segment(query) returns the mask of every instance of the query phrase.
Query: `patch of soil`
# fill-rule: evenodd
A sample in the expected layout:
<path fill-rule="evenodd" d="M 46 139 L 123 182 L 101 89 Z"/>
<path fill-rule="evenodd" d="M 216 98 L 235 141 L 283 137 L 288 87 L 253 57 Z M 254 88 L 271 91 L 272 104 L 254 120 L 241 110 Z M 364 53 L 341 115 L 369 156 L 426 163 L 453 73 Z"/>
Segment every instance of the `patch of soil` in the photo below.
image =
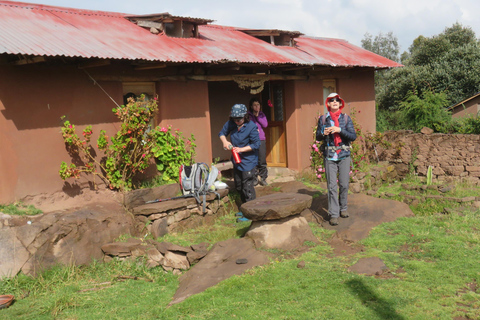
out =
<path fill-rule="evenodd" d="M 68 193 L 63 192 L 59 192 L 51 194 L 41 194 L 33 196 L 28 196 L 21 200 L 22 202 L 28 205 L 32 205 L 46 213 L 57 212 L 65 212 L 74 211 L 86 207 L 112 204 L 118 205 L 123 203 L 123 194 L 107 189 L 92 190 L 87 188 L 81 190 L 74 194 L 69 195 Z"/>
<path fill-rule="evenodd" d="M 328 243 L 333 249 L 333 255 L 338 256 L 344 256 L 356 254 L 356 253 L 365 251 L 364 246 L 357 243 L 352 242 L 341 239 L 336 236 L 333 236 L 328 242 Z"/>

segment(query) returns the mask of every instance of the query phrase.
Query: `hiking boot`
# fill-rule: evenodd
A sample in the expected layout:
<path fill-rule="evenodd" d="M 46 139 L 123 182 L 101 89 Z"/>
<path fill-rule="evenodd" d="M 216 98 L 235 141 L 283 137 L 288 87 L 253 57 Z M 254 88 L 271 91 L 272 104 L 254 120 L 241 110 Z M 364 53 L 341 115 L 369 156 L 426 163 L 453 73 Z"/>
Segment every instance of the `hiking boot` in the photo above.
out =
<path fill-rule="evenodd" d="M 348 218 L 349 216 L 348 212 L 346 211 L 341 211 L 340 213 L 340 217 L 344 218 Z"/>
<path fill-rule="evenodd" d="M 330 218 L 329 224 L 332 226 L 334 226 L 338 225 L 338 218 Z"/>
<path fill-rule="evenodd" d="M 239 222 L 246 222 L 251 221 L 251 220 L 247 218 L 242 216 L 243 217 L 237 218 L 236 222 L 237 220 L 237 224 Z"/>
<path fill-rule="evenodd" d="M 268 186 L 268 184 L 266 180 L 264 179 L 260 179 L 259 184 L 262 186 Z"/>

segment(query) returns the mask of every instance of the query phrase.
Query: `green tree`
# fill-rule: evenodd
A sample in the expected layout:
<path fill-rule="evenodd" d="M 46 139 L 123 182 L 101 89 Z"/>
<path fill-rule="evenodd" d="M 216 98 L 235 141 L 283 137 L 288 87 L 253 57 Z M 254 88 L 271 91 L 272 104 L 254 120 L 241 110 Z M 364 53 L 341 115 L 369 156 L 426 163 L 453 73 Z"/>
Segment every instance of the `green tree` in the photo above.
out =
<path fill-rule="evenodd" d="M 442 132 L 445 124 L 451 122 L 451 117 L 450 112 L 445 108 L 448 106 L 448 102 L 445 93 L 435 93 L 431 91 L 426 91 L 420 95 L 413 91 L 410 91 L 407 96 L 406 100 L 400 104 L 401 120 L 406 127 L 418 132 L 424 127 L 428 127 L 433 129 L 437 132 Z"/>
<path fill-rule="evenodd" d="M 370 51 L 394 61 L 400 61 L 400 55 L 399 57 L 400 48 L 398 42 L 398 38 L 391 31 L 384 35 L 381 31 L 374 39 L 372 35 L 367 32 L 364 36 L 364 39 L 361 40 L 362 48 Z"/>
<path fill-rule="evenodd" d="M 435 93 L 444 93 L 448 106 L 469 97 L 480 90 L 480 51 L 480 47 L 474 33 L 470 27 L 465 27 L 458 23 L 453 25 L 440 34 L 430 37 L 418 36 L 409 48 L 409 53 L 402 55 L 402 62 L 406 67 L 393 69 L 385 72 L 381 81 L 376 89 L 377 95 L 377 109 L 382 110 L 395 111 L 400 109 L 401 104 L 409 97 L 409 93 L 415 91 L 420 98 L 424 93 L 431 91 Z M 382 121 L 386 120 L 385 116 Z"/>

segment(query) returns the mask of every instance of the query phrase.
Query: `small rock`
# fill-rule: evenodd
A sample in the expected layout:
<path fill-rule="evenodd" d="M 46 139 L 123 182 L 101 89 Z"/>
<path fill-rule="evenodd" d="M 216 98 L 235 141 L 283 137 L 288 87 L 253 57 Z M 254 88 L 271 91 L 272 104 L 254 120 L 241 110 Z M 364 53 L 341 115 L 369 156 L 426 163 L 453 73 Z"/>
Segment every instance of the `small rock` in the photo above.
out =
<path fill-rule="evenodd" d="M 415 206 L 419 205 L 420 201 L 418 199 L 414 199 L 410 204 L 411 206 Z"/>
<path fill-rule="evenodd" d="M 453 209 L 445 207 L 442 213 L 445 214 L 451 214 L 456 212 L 453 210 Z"/>
<path fill-rule="evenodd" d="M 424 134 L 428 135 L 433 133 L 435 131 L 432 129 L 427 127 L 423 127 L 420 132 L 423 134 Z"/>
<path fill-rule="evenodd" d="M 242 259 L 237 259 L 236 262 L 236 264 L 244 264 L 248 263 L 248 259 L 244 258 L 240 258 Z"/>
<path fill-rule="evenodd" d="M 297 268 L 301 268 L 301 269 L 305 268 L 306 263 L 304 262 L 306 261 L 301 261 L 297 264 Z"/>
<path fill-rule="evenodd" d="M 454 188 L 451 186 L 445 186 L 447 187 L 443 187 L 439 189 L 440 192 L 445 193 L 446 193 L 452 190 Z"/>
<path fill-rule="evenodd" d="M 160 265 L 158 262 L 150 259 L 148 259 L 146 263 L 146 267 L 150 269 L 156 267 Z"/>
<path fill-rule="evenodd" d="M 172 273 L 174 274 L 172 275 L 181 275 L 182 273 L 183 272 L 179 269 L 174 269 Z"/>
<path fill-rule="evenodd" d="M 376 275 L 381 275 L 387 268 L 383 261 L 380 258 L 376 257 L 370 257 L 368 258 L 362 258 L 355 264 L 349 268 L 349 271 L 354 272 L 358 274 L 364 274 L 369 276 Z"/>

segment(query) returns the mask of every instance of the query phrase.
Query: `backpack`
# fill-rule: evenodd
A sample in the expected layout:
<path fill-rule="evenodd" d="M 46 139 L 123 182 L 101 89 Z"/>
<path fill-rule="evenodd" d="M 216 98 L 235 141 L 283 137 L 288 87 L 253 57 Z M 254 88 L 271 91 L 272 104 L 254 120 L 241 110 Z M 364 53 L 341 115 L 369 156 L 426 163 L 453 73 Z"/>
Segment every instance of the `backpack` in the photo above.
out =
<path fill-rule="evenodd" d="M 186 165 L 181 165 L 179 171 L 179 180 L 183 195 L 188 197 L 189 196 L 195 197 L 195 198 L 200 205 L 201 201 L 200 196 L 203 196 L 203 212 L 205 212 L 206 204 L 206 194 L 211 191 L 210 188 L 214 183 L 218 175 L 218 169 L 212 165 L 211 171 L 207 164 L 203 163 L 195 163 L 190 166 Z M 219 199 L 220 198 L 219 194 L 215 192 Z"/>

